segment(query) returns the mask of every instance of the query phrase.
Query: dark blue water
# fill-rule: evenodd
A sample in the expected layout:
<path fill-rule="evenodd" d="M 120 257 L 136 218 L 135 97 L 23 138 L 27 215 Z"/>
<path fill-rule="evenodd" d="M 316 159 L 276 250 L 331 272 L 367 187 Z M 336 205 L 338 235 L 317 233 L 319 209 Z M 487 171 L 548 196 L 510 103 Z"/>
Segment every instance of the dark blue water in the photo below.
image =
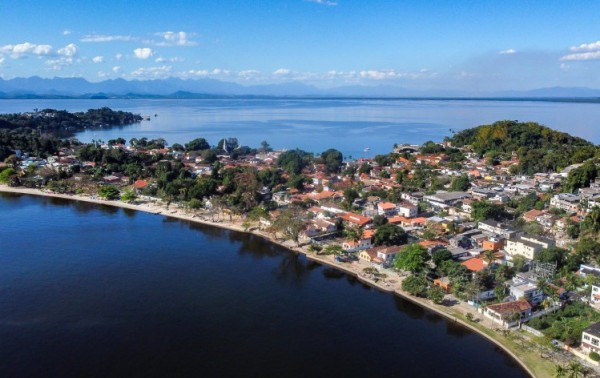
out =
<path fill-rule="evenodd" d="M 237 137 L 241 144 L 256 147 L 265 139 L 275 148 L 300 148 L 310 152 L 320 153 L 329 148 L 336 148 L 355 158 L 390 152 L 395 143 L 422 143 L 428 140 L 440 141 L 454 130 L 459 130 L 506 119 L 535 122 L 600 143 L 600 103 L 565 103 L 530 101 L 419 100 L 304 100 L 290 99 L 268 100 L 229 99 L 225 100 L 120 100 L 0 100 L 0 113 L 31 111 L 35 108 L 53 108 L 79 111 L 106 106 L 145 115 L 159 114 L 151 120 L 122 128 L 88 131 L 77 135 L 79 139 L 87 143 L 96 138 L 105 141 L 119 137 L 129 140 L 133 138 L 164 138 L 170 143 L 185 143 L 197 137 L 205 137 L 212 145 L 225 137 Z M 365 147 L 371 148 L 368 153 L 363 152 Z"/>
<path fill-rule="evenodd" d="M 378 292 L 337 271 L 316 264 L 253 236 L 200 226 L 155 215 L 62 200 L 0 194 L 0 377 L 141 376 L 263 377 L 388 376 L 419 377 L 461 376 L 514 377 L 526 376 L 511 359 L 486 340 L 434 314 L 396 297 Z"/>

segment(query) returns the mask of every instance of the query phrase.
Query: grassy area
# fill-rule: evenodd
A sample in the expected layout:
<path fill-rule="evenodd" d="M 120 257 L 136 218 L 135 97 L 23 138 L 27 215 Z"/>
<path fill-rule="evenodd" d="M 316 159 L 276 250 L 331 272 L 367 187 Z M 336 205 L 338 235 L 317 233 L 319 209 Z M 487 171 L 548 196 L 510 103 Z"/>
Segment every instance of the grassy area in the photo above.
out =
<path fill-rule="evenodd" d="M 554 375 L 555 371 L 555 363 L 550 360 L 542 358 L 538 349 L 531 347 L 532 341 L 525 341 L 525 345 L 519 341 L 515 341 L 515 339 L 510 337 L 506 337 L 501 333 L 493 330 L 474 322 L 469 322 L 464 315 L 457 313 L 455 315 L 459 318 L 496 341 L 514 353 L 533 373 L 537 377 L 550 377 Z"/>

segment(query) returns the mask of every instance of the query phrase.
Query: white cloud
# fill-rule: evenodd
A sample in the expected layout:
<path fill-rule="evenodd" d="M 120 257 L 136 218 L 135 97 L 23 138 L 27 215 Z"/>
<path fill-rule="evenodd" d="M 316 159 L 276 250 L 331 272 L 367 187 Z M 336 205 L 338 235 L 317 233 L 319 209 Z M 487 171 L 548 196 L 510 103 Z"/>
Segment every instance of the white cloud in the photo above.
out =
<path fill-rule="evenodd" d="M 60 55 L 67 57 L 72 57 L 76 55 L 77 51 L 77 46 L 72 43 L 62 48 L 58 49 L 57 54 Z"/>
<path fill-rule="evenodd" d="M 170 62 L 183 62 L 184 60 L 184 58 L 180 57 L 175 57 L 167 58 L 163 57 L 159 57 L 155 59 L 156 64 L 157 63 Z"/>
<path fill-rule="evenodd" d="M 11 45 L 5 45 L 0 47 L 0 52 L 6 53 L 10 55 L 12 59 L 17 59 L 22 57 L 31 56 L 44 56 L 52 54 L 52 45 L 40 45 L 27 42 L 21 44 Z"/>
<path fill-rule="evenodd" d="M 168 31 L 164 32 L 155 33 L 156 36 L 162 37 L 162 40 L 158 41 L 151 40 L 143 41 L 146 43 L 158 46 L 196 46 L 197 42 L 189 40 L 189 37 L 194 36 L 196 33 L 189 33 L 182 31 L 176 32 Z"/>
<path fill-rule="evenodd" d="M 561 57 L 560 60 L 563 61 L 581 61 L 596 60 L 600 60 L 600 50 L 596 51 L 592 51 L 580 53 L 575 53 L 566 55 Z"/>
<path fill-rule="evenodd" d="M 310 2 L 322 5 L 329 6 L 334 6 L 338 5 L 337 1 L 325 0 L 305 0 L 306 2 Z"/>
<path fill-rule="evenodd" d="M 143 79 L 163 79 L 171 76 L 172 70 L 171 66 L 164 65 L 159 67 L 145 67 L 139 68 L 131 73 L 132 77 Z"/>
<path fill-rule="evenodd" d="M 74 61 L 72 57 L 67 57 L 64 56 L 53 59 L 49 59 L 44 62 L 45 65 L 49 66 L 50 69 L 55 70 L 60 70 L 73 64 Z"/>
<path fill-rule="evenodd" d="M 117 35 L 106 35 L 92 34 L 83 36 L 80 40 L 81 42 L 94 43 L 103 42 L 126 41 L 133 41 L 137 39 L 131 36 Z"/>
<path fill-rule="evenodd" d="M 517 51 L 514 49 L 508 49 L 506 50 L 502 50 L 498 52 L 499 54 L 504 55 L 508 55 L 515 54 Z"/>
<path fill-rule="evenodd" d="M 154 51 L 152 49 L 148 48 L 137 48 L 133 50 L 134 53 L 136 58 L 141 59 L 147 59 L 150 57 L 154 55 Z"/>
<path fill-rule="evenodd" d="M 242 70 L 237 73 L 237 76 L 245 80 L 249 80 L 254 79 L 260 77 L 261 74 L 260 71 L 256 70 Z"/>
<path fill-rule="evenodd" d="M 580 51 L 591 51 L 600 50 L 600 40 L 595 42 L 589 43 L 580 44 L 579 46 L 574 46 L 570 47 L 570 50 L 575 52 Z"/>
<path fill-rule="evenodd" d="M 92 62 L 97 63 L 103 63 L 104 61 L 104 57 L 102 56 L 97 56 L 93 58 L 92 57 Z"/>
<path fill-rule="evenodd" d="M 290 74 L 291 72 L 291 70 L 289 69 L 280 68 L 273 72 L 273 75 L 278 76 L 285 76 Z"/>
<path fill-rule="evenodd" d="M 204 69 L 200 70 L 190 70 L 183 72 L 178 73 L 178 77 L 179 76 L 183 78 L 198 77 L 204 77 L 215 76 L 226 77 L 230 75 L 231 71 L 225 69 L 215 68 L 212 70 L 208 70 Z"/>
<path fill-rule="evenodd" d="M 123 54 L 119 53 L 118 52 L 115 56 L 116 61 L 117 60 L 121 60 L 123 58 Z"/>
<path fill-rule="evenodd" d="M 72 34 L 72 31 L 67 29 L 65 29 L 62 33 L 62 35 L 67 36 Z"/>
<path fill-rule="evenodd" d="M 112 70 L 114 73 L 118 73 L 121 72 L 121 67 L 119 66 L 114 66 L 112 69 Z"/>
<path fill-rule="evenodd" d="M 5 58 L 2 56 L 0 56 L 0 66 L 3 62 L 4 64 Z"/>

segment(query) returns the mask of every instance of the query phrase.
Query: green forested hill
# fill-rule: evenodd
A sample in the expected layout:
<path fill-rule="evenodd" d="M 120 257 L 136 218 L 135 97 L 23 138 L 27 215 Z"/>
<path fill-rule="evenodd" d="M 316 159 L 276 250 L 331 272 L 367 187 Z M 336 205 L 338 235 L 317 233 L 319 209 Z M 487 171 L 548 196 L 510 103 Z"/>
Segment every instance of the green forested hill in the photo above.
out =
<path fill-rule="evenodd" d="M 581 138 L 572 136 L 566 133 L 557 131 L 533 122 L 522 122 L 506 120 L 461 131 L 453 135 L 450 140 L 455 147 L 470 146 L 475 152 L 488 157 L 508 158 L 513 152 L 517 153 L 519 160 L 518 173 L 531 174 L 537 172 L 558 171 L 572 164 L 579 163 L 595 156 L 598 149 L 594 144 Z"/>

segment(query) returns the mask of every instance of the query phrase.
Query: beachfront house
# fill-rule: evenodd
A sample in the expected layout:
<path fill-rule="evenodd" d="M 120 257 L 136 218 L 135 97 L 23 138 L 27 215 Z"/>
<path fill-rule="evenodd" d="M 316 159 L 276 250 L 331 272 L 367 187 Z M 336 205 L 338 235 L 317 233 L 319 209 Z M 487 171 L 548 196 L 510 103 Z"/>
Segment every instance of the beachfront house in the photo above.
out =
<path fill-rule="evenodd" d="M 593 352 L 600 353 L 600 321 L 583 330 L 582 334 L 581 347 L 582 351 L 586 354 Z"/>
<path fill-rule="evenodd" d="M 519 323 L 530 319 L 532 315 L 532 307 L 530 303 L 525 300 L 518 300 L 516 301 L 499 303 L 486 306 L 484 309 L 484 316 L 490 319 L 495 323 L 500 325 L 505 328 L 516 327 Z"/>

